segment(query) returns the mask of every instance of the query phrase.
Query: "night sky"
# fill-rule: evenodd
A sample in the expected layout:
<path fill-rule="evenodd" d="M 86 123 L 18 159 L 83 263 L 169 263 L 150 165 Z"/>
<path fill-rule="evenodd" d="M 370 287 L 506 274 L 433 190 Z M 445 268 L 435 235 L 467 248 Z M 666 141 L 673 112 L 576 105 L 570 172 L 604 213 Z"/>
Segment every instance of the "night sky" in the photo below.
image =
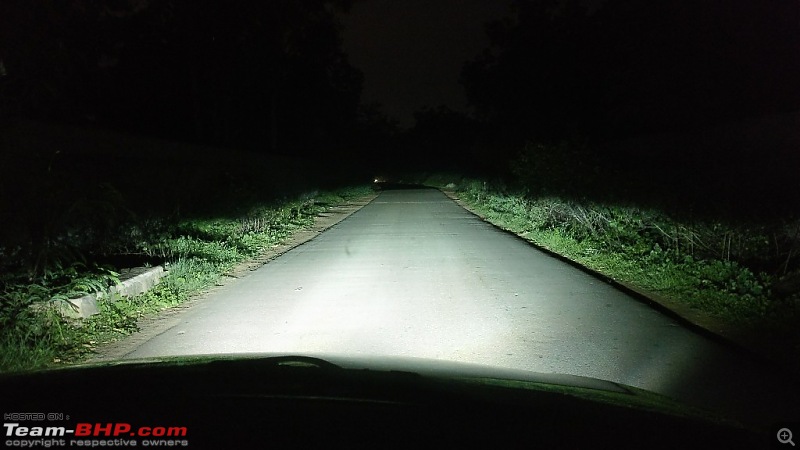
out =
<path fill-rule="evenodd" d="M 344 49 L 353 65 L 365 74 L 362 101 L 366 103 L 381 103 L 388 114 L 399 120 L 403 126 L 413 126 L 413 112 L 423 107 L 445 105 L 457 111 L 465 111 L 467 106 L 463 88 L 458 82 L 463 63 L 479 54 L 489 43 L 484 28 L 485 23 L 509 15 L 510 0 L 445 0 L 433 2 L 426 0 L 363 0 L 354 3 L 350 13 L 339 16 L 343 26 Z"/>
<path fill-rule="evenodd" d="M 348 1 L 292 0 L 270 1 L 178 0 L 115 2 L 113 8 L 98 2 L 35 2 L 8 0 L 0 2 L 0 119 L 22 118 L 117 131 L 216 148 L 228 148 L 307 161 L 350 161 L 343 170 L 359 165 L 368 173 L 386 167 L 401 170 L 454 170 L 503 177 L 531 188 L 554 189 L 580 195 L 602 189 L 650 199 L 653 188 L 671 192 L 675 180 L 694 180 L 698 185 L 679 184 L 691 194 L 706 197 L 710 189 L 736 202 L 745 195 L 762 204 L 761 197 L 792 196 L 782 182 L 793 175 L 795 129 L 787 125 L 800 108 L 800 4 L 794 0 L 673 0 L 664 3 L 635 0 L 358 0 Z M 637 146 L 616 144 L 640 136 L 657 136 Z M 537 176 L 520 175 L 520 167 L 528 164 Z M 751 137 L 770 135 L 771 148 Z M 391 119 L 397 120 L 406 132 L 398 132 Z M 610 186 L 613 179 L 626 185 Z"/>

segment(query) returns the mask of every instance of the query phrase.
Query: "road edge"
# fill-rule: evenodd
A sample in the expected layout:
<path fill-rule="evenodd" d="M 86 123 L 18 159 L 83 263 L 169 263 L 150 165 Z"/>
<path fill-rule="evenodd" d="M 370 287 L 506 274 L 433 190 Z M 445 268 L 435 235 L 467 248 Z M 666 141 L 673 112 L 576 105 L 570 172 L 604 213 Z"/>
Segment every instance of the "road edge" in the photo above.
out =
<path fill-rule="evenodd" d="M 461 207 L 488 224 L 523 241 L 529 245 L 618 289 L 635 299 L 647 305 L 678 322 L 689 329 L 711 340 L 740 353 L 748 355 L 764 363 L 782 368 L 790 373 L 793 369 L 787 364 L 783 364 L 779 356 L 771 352 L 768 344 L 759 342 L 757 338 L 746 332 L 726 324 L 710 315 L 703 313 L 675 300 L 653 293 L 623 281 L 618 280 L 588 267 L 579 262 L 544 247 L 511 230 L 500 226 L 492 222 L 461 199 L 454 190 L 449 190 L 437 187 L 437 189 Z"/>
<path fill-rule="evenodd" d="M 339 205 L 334 206 L 316 216 L 314 224 L 308 228 L 295 232 L 287 241 L 266 250 L 259 255 L 241 262 L 231 270 L 222 275 L 216 283 L 180 304 L 163 310 L 156 314 L 140 319 L 138 324 L 140 330 L 111 342 L 98 345 L 94 353 L 80 362 L 89 364 L 121 360 L 140 346 L 179 323 L 180 315 L 205 300 L 217 290 L 247 276 L 287 252 L 312 240 L 325 231 L 337 225 L 370 203 L 379 196 L 380 191 L 365 196 L 352 199 Z"/>

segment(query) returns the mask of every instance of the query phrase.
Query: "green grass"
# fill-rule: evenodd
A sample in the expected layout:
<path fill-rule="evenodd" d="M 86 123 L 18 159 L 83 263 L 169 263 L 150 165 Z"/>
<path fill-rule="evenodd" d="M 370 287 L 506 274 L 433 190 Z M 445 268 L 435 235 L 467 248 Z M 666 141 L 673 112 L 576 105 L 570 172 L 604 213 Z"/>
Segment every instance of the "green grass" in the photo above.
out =
<path fill-rule="evenodd" d="M 47 366 L 59 360 L 59 354 L 65 350 L 66 342 L 63 332 L 66 325 L 64 319 L 53 310 L 44 310 L 36 311 L 30 310 L 19 313 L 16 325 L 10 328 L 3 328 L 0 332 L 0 367 L 4 370 L 16 370 Z"/>
<path fill-rule="evenodd" d="M 71 298 L 92 292 L 101 292 L 118 280 L 117 273 L 110 269 L 79 264 L 53 268 L 48 274 L 32 282 L 22 275 L 2 277 L 0 319 L 0 371 L 30 370 L 58 364 L 76 362 L 93 353 L 97 345 L 113 341 L 136 331 L 139 319 L 178 305 L 214 285 L 220 277 L 241 262 L 254 257 L 289 238 L 292 234 L 313 224 L 316 215 L 334 206 L 373 192 L 371 186 L 356 186 L 333 191 L 317 192 L 275 203 L 254 205 L 244 214 L 221 214 L 217 216 L 188 218 L 174 223 L 156 220 L 131 233 L 138 237 L 132 244 L 136 250 L 167 261 L 169 269 L 158 285 L 146 293 L 130 298 L 111 299 L 103 297 L 98 301 L 101 313 L 84 320 L 78 320 L 62 317 L 51 304 L 50 300 Z"/>
<path fill-rule="evenodd" d="M 731 257 L 737 254 L 735 245 L 739 245 L 741 255 L 750 246 L 749 260 L 754 260 L 753 253 L 764 250 L 756 244 L 764 241 L 765 236 L 721 224 L 683 223 L 656 210 L 638 208 L 632 205 L 610 205 L 562 199 L 555 196 L 535 198 L 506 193 L 480 180 L 456 179 L 438 180 L 430 184 L 441 188 L 447 183 L 456 183 L 459 196 L 476 212 L 495 225 L 513 232 L 538 245 L 613 279 L 683 303 L 701 312 L 738 326 L 757 327 L 766 324 L 785 331 L 795 329 L 800 315 L 795 298 L 778 299 L 771 295 L 770 286 L 778 278 L 775 274 L 757 272 Z"/>
<path fill-rule="evenodd" d="M 646 294 L 693 311 L 691 320 L 720 332 L 795 372 L 800 374 L 800 292 L 776 294 L 772 286 L 797 270 L 791 266 L 797 262 L 792 250 L 800 224 L 789 221 L 777 225 L 766 223 L 685 222 L 657 210 L 640 208 L 635 205 L 608 205 L 587 200 L 579 201 L 552 196 L 535 198 L 507 192 L 502 186 L 495 188 L 488 182 L 455 178 L 428 184 L 440 188 L 453 182 L 461 199 L 472 210 L 493 224 L 515 233 L 539 246 Z M 771 267 L 772 271 L 758 270 Z"/>
<path fill-rule="evenodd" d="M 800 221 L 791 218 L 756 220 L 714 217 L 707 213 L 701 219 L 685 210 L 678 218 L 651 206 L 643 207 L 631 202 L 619 204 L 555 195 L 534 195 L 510 192 L 504 184 L 452 177 L 430 178 L 427 184 L 441 189 L 450 184 L 470 209 L 490 222 L 591 270 L 673 305 L 692 311 L 690 320 L 707 325 L 795 372 L 800 374 L 800 292 L 788 287 L 800 274 L 796 250 L 800 244 Z"/>

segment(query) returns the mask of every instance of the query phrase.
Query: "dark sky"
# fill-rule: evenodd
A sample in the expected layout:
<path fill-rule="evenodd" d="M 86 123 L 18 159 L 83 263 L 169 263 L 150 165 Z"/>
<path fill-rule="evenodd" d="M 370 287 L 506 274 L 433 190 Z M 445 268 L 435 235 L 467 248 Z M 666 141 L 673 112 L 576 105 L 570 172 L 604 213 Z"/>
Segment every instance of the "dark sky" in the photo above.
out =
<path fill-rule="evenodd" d="M 488 43 L 484 30 L 484 23 L 508 15 L 510 0 L 362 0 L 354 3 L 350 14 L 340 17 L 344 27 L 344 49 L 348 54 L 353 65 L 363 71 L 365 77 L 362 101 L 366 103 L 378 102 L 384 105 L 385 112 L 399 120 L 404 127 L 413 125 L 413 112 L 425 106 L 446 105 L 453 109 L 462 110 L 466 107 L 464 92 L 458 81 L 463 63 L 479 54 Z"/>

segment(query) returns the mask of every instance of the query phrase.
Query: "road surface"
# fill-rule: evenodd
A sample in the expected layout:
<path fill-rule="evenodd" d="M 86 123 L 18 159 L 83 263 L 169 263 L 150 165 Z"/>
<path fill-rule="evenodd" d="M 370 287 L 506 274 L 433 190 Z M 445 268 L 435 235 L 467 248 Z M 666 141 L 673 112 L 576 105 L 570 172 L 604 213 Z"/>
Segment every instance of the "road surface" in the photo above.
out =
<path fill-rule="evenodd" d="M 125 358 L 196 354 L 256 352 L 312 354 L 408 356 L 474 363 L 535 371 L 581 375 L 624 383 L 712 408 L 783 417 L 788 406 L 781 386 L 788 382 L 746 355 L 685 328 L 668 317 L 598 279 L 544 253 L 518 238 L 499 230 L 466 211 L 436 189 L 386 190 L 368 205 L 314 239 L 282 255 L 246 277 L 225 286 L 175 317 L 172 326 L 128 353 Z"/>

